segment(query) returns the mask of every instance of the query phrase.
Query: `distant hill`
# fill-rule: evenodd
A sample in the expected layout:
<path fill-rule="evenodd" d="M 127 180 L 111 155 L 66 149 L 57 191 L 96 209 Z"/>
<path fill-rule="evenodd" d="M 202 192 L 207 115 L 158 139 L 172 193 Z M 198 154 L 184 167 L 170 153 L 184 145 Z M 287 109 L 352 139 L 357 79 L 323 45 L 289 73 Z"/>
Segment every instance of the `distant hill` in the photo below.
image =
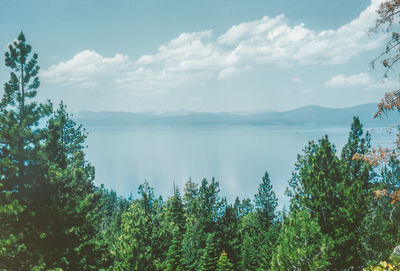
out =
<path fill-rule="evenodd" d="M 139 126 L 144 125 L 165 126 L 177 126 L 181 125 L 188 126 L 192 125 L 196 126 L 200 125 L 217 126 L 244 125 L 255 125 L 304 126 L 348 126 L 351 122 L 354 115 L 359 116 L 363 124 L 368 127 L 393 125 L 395 121 L 400 121 L 400 114 L 396 112 L 392 112 L 389 116 L 382 118 L 374 119 L 373 116 L 377 109 L 377 105 L 372 103 L 342 109 L 328 108 L 313 105 L 299 108 L 294 110 L 279 112 L 247 113 L 208 113 L 188 112 L 157 114 L 159 113 L 134 113 L 109 111 L 101 112 L 81 111 L 75 116 L 78 123 L 81 123 L 86 126 Z"/>

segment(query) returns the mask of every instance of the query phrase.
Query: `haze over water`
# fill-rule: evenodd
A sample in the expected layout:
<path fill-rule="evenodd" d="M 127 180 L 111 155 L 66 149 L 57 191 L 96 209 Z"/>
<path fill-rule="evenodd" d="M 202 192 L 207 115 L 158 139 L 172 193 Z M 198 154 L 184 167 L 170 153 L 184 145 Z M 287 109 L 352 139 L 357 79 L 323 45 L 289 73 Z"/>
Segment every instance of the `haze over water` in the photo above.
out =
<path fill-rule="evenodd" d="M 108 127 L 88 127 L 89 136 L 87 140 L 88 147 L 87 158 L 96 168 L 96 184 L 104 183 L 106 187 L 117 191 L 118 195 L 137 197 L 137 188 L 146 179 L 155 190 L 156 195 L 161 194 L 164 199 L 171 195 L 174 182 L 182 191 L 185 182 L 190 178 L 195 182 L 200 183 L 203 178 L 210 179 L 214 176 L 220 184 L 221 196 L 226 196 L 229 202 L 233 201 L 236 196 L 253 199 L 265 171 L 269 172 L 273 187 L 279 199 L 281 207 L 287 204 L 288 200 L 284 193 L 292 173 L 297 156 L 302 150 L 309 140 L 316 140 L 327 134 L 331 142 L 335 144 L 338 155 L 347 140 L 350 127 L 321 127 L 317 128 L 266 126 L 159 126 L 134 126 L 125 128 Z M 382 141 L 382 135 L 373 135 L 373 142 Z"/>

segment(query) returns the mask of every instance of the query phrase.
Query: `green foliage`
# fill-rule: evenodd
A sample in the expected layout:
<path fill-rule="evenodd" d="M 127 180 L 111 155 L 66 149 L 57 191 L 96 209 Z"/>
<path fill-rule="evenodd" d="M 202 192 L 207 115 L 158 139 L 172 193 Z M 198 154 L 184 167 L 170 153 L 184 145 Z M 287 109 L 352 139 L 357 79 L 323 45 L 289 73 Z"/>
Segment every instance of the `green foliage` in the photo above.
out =
<path fill-rule="evenodd" d="M 241 237 L 241 263 L 240 265 L 243 270 L 257 270 L 261 266 L 263 254 L 261 253 L 266 240 L 266 232 L 263 230 L 257 213 L 250 213 L 241 219 L 240 224 L 238 230 Z"/>
<path fill-rule="evenodd" d="M 227 256 L 227 254 L 226 252 L 222 252 L 218 260 L 217 265 L 216 271 L 233 271 L 233 264 L 232 264 Z"/>
<path fill-rule="evenodd" d="M 180 234 L 183 235 L 185 231 L 185 226 L 186 222 L 184 209 L 182 200 L 178 187 L 174 186 L 173 191 L 173 196 L 167 201 L 166 206 L 167 217 L 171 224 L 175 227 L 177 227 Z"/>
<path fill-rule="evenodd" d="M 217 231 L 216 235 L 218 240 L 217 239 L 218 248 L 226 252 L 230 257 L 231 262 L 236 266 L 239 266 L 240 260 L 240 251 L 241 243 L 239 231 L 238 232 L 239 219 L 236 214 L 234 207 L 230 205 L 225 204 L 225 209 L 222 216 L 217 223 Z"/>
<path fill-rule="evenodd" d="M 292 212 L 289 218 L 285 221 L 279 236 L 277 248 L 273 256 L 272 265 L 272 270 L 331 270 L 332 260 L 334 253 L 333 251 L 334 243 L 333 239 L 326 234 L 322 233 L 317 218 L 312 218 L 309 211 L 304 209 Z"/>
<path fill-rule="evenodd" d="M 151 258 L 152 249 L 151 246 L 151 234 L 149 230 L 149 217 L 145 215 L 145 211 L 138 202 L 133 202 L 127 211 L 122 216 L 121 234 L 118 237 L 115 243 L 115 249 L 111 253 L 116 254 L 116 263 L 114 268 L 118 270 L 154 270 Z"/>
<path fill-rule="evenodd" d="M 311 141 L 304 151 L 304 155 L 299 155 L 295 173 L 289 183 L 290 189 L 287 194 L 291 197 L 291 211 L 306 209 L 310 211 L 312 216 L 316 218 L 323 234 L 329 235 L 334 241 L 334 248 L 335 252 L 332 262 L 331 270 L 340 270 L 358 268 L 363 265 L 361 254 L 362 243 L 360 234 L 362 222 L 366 214 L 370 175 L 371 168 L 362 161 L 352 161 L 353 153 L 367 151 L 369 146 L 369 137 L 362 139 L 362 127 L 358 118 L 354 118 L 349 140 L 343 150 L 342 161 L 335 154 L 335 148 L 331 145 L 326 136 L 319 140 L 317 144 Z"/>
<path fill-rule="evenodd" d="M 362 233 L 362 238 L 364 246 L 363 251 L 364 253 L 363 258 L 366 265 L 374 265 L 379 263 L 383 259 L 388 259 L 391 253 L 391 249 L 397 245 L 400 239 L 400 212 L 397 205 L 391 203 L 392 199 L 387 197 L 381 197 L 370 200 L 368 207 L 368 213 L 363 221 L 363 228 L 365 229 Z M 380 177 L 377 182 L 374 183 L 372 190 L 378 190 L 395 191 L 399 190 L 400 184 L 400 160 L 394 157 L 391 157 L 388 162 L 381 170 Z"/>
<path fill-rule="evenodd" d="M 185 232 L 182 246 L 183 248 L 183 252 L 184 262 L 187 270 L 198 270 L 200 262 L 199 260 L 201 255 L 201 249 L 199 246 L 199 237 L 197 224 L 195 218 L 191 217 L 188 217 L 186 225 L 186 232 Z"/>
<path fill-rule="evenodd" d="M 166 270 L 184 270 L 183 245 L 182 246 L 184 236 L 186 223 L 182 200 L 179 191 L 178 187 L 174 186 L 173 195 L 166 203 L 167 223 L 171 228 L 169 231 L 172 236 L 172 240 L 168 250 L 167 257 L 167 265 Z"/>
<path fill-rule="evenodd" d="M 217 267 L 218 259 L 218 254 L 214 238 L 214 234 L 208 234 L 207 240 L 206 242 L 206 246 L 200 260 L 200 270 L 203 271 L 215 271 Z"/>
<path fill-rule="evenodd" d="M 97 269 L 94 260 L 94 256 L 91 252 L 94 246 L 93 241 L 95 234 L 94 219 L 90 216 L 96 216 L 92 211 L 96 205 L 93 182 L 94 176 L 94 168 L 86 161 L 83 146 L 86 136 L 81 128 L 69 116 L 64 105 L 61 103 L 59 109 L 53 113 L 48 122 L 48 130 L 43 150 L 43 159 L 41 164 L 44 176 L 40 186 L 41 191 L 52 196 L 42 199 L 40 203 L 48 208 L 36 212 L 43 224 L 40 225 L 41 229 L 46 235 L 42 237 L 40 249 L 46 250 L 45 262 L 47 267 L 61 267 L 65 269 Z M 63 259 L 59 259 L 59 255 L 63 255 Z M 51 225 L 45 221 L 52 221 Z"/>
<path fill-rule="evenodd" d="M 1 203 L 0 212 L 0 267 L 15 270 L 37 270 L 62 268 L 66 270 L 98 270 L 96 258 L 94 253 L 96 229 L 95 223 L 97 215 L 94 211 L 97 198 L 93 184 L 94 169 L 85 159 L 83 149 L 86 136 L 81 126 L 76 125 L 67 112 L 63 104 L 53 113 L 51 103 L 41 104 L 34 101 L 40 83 L 38 76 L 37 54 L 31 55 L 32 46 L 28 45 L 22 32 L 13 43 L 9 45 L 9 50 L 5 55 L 6 66 L 11 69 L 10 80 L 5 84 L 4 93 L 0 105 L 0 156 L 1 180 L 0 199 Z"/>
<path fill-rule="evenodd" d="M 210 183 L 205 179 L 202 180 L 201 186 L 197 190 L 197 185 L 193 184 L 191 180 L 185 184 L 185 189 L 184 202 L 187 218 L 186 226 L 187 226 L 183 242 L 184 256 L 186 268 L 190 270 L 198 270 L 200 267 L 200 263 L 199 259 L 202 254 L 202 250 L 205 249 L 207 237 L 210 233 L 216 233 L 218 229 L 218 222 L 223 214 L 223 202 L 219 197 L 219 183 L 213 178 Z M 218 240 L 213 241 L 218 243 Z"/>
<path fill-rule="evenodd" d="M 167 266 L 166 270 L 170 271 L 181 270 L 185 270 L 184 265 L 183 253 L 182 242 L 182 233 L 178 230 L 180 229 L 176 227 L 175 231 L 174 229 L 171 245 L 168 250 L 167 259 Z"/>
<path fill-rule="evenodd" d="M 268 172 L 266 172 L 258 189 L 258 193 L 255 196 L 255 208 L 261 221 L 261 225 L 265 231 L 273 223 L 276 217 L 276 209 L 278 201 L 274 192 L 272 189 L 272 185 L 269 176 Z"/>
<path fill-rule="evenodd" d="M 38 104 L 32 101 L 36 94 L 40 83 L 38 77 L 39 66 L 37 64 L 38 54 L 31 55 L 31 46 L 27 44 L 23 33 L 21 32 L 15 41 L 9 45 L 8 50 L 5 54 L 5 64 L 11 70 L 9 81 L 5 83 L 3 96 L 0 105 L 0 143 L 1 173 L 0 177 L 1 185 L 1 204 L 0 221 L 5 221 L 0 235 L 2 239 L 0 243 L 5 244 L 1 251 L 7 250 L 6 255 L 1 254 L 3 259 L 2 264 L 11 269 L 19 268 L 24 270 L 39 263 L 41 257 L 32 246 L 35 242 L 40 240 L 41 232 L 37 224 L 36 214 L 41 192 L 39 188 L 41 179 L 36 173 L 40 170 L 39 159 L 40 161 L 41 144 L 46 130 L 38 126 L 41 119 L 48 116 L 51 111 L 51 104 Z"/>
<path fill-rule="evenodd" d="M 18 217 L 24 210 L 24 208 L 15 197 L 13 193 L 8 191 L 0 193 L 0 221 L 1 219 L 0 227 L 0 268 L 4 268 L 14 270 L 27 264 L 22 262 L 23 261 L 18 262 L 18 259 L 24 259 L 20 256 L 27 253 L 27 248 L 23 240 L 23 233 L 18 233 L 15 229 L 19 222 Z M 0 192 L 2 189 L 2 184 L 0 184 Z M 2 162 L 0 160 L 0 165 Z"/>

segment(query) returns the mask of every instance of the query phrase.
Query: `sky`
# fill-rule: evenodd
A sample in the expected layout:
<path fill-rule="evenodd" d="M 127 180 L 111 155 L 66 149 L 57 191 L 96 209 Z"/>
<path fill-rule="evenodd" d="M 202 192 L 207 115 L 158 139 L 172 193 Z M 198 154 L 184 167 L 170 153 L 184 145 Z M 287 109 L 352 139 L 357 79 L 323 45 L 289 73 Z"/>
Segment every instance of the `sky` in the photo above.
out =
<path fill-rule="evenodd" d="M 41 86 L 38 93 L 38 100 L 50 99 L 56 104 L 62 99 L 71 111 L 127 111 L 131 112 L 154 111 L 160 112 L 169 111 L 244 112 L 288 110 L 308 105 L 317 105 L 338 108 L 379 101 L 383 94 L 399 85 L 396 75 L 384 80 L 382 68 L 372 69 L 369 63 L 384 49 L 388 34 L 383 31 L 371 34 L 368 30 L 374 26 L 377 8 L 381 0 L 343 0 L 327 1 L 305 0 L 204 0 L 200 1 L 154 0 L 139 1 L 129 0 L 110 1 L 104 0 L 61 1 L 41 0 L 0 0 L 0 54 L 4 55 L 8 45 L 22 30 L 33 49 L 39 56 Z M 5 66 L 0 65 L 0 84 L 8 80 L 9 72 Z"/>

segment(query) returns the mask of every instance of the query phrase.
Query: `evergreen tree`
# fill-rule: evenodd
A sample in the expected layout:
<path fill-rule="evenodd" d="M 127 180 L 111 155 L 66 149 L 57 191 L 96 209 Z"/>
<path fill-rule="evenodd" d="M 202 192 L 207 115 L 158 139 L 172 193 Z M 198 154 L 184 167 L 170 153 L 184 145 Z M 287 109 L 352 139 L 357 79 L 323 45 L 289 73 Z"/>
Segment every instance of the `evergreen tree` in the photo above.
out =
<path fill-rule="evenodd" d="M 261 266 L 262 256 L 260 252 L 262 247 L 265 236 L 265 232 L 263 232 L 257 214 L 251 213 L 241 219 L 239 227 L 239 232 L 242 241 L 241 246 L 241 263 L 240 265 L 243 270 L 257 270 L 257 268 Z"/>
<path fill-rule="evenodd" d="M 370 140 L 371 140 L 371 136 L 368 131 L 363 137 L 364 132 L 362 123 L 360 121 L 359 117 L 355 116 L 351 125 L 351 127 L 348 140 L 346 144 L 342 149 L 341 158 L 350 168 L 350 173 L 353 181 L 361 181 L 364 189 L 367 190 L 370 181 L 371 167 L 368 163 L 364 161 L 359 159 L 355 159 L 355 154 L 366 154 L 370 151 L 371 147 Z"/>
<path fill-rule="evenodd" d="M 255 208 L 261 221 L 261 225 L 263 228 L 263 230 L 267 230 L 269 226 L 273 223 L 276 217 L 276 209 L 278 201 L 274 192 L 272 189 L 272 185 L 269 176 L 268 172 L 266 172 L 259 187 L 258 192 L 255 196 Z"/>
<path fill-rule="evenodd" d="M 140 203 L 136 202 L 133 202 L 127 211 L 123 214 L 122 219 L 121 232 L 114 245 L 115 249 L 110 252 L 116 255 L 115 263 L 112 269 L 121 270 L 155 270 L 152 259 L 151 234 L 149 230 L 149 218 L 146 214 Z"/>
<path fill-rule="evenodd" d="M 218 260 L 216 271 L 233 271 L 233 264 L 232 264 L 227 256 L 227 254 L 226 252 L 222 252 Z"/>
<path fill-rule="evenodd" d="M 239 198 L 240 197 L 236 197 L 233 208 L 234 208 L 236 216 L 238 219 L 247 215 L 248 214 L 253 212 L 254 207 L 252 204 L 250 199 L 243 199 L 241 202 Z"/>
<path fill-rule="evenodd" d="M 202 256 L 200 260 L 200 270 L 203 271 L 215 271 L 217 267 L 218 259 L 218 254 L 214 238 L 214 234 L 208 234 L 205 248 Z"/>
<path fill-rule="evenodd" d="M 181 235 L 183 235 L 185 231 L 185 222 L 186 224 L 184 209 L 181 196 L 178 187 L 174 185 L 173 190 L 173 195 L 167 203 L 166 209 L 168 214 L 167 213 L 168 218 L 171 223 L 172 224 L 177 227 Z"/>
<path fill-rule="evenodd" d="M 222 216 L 217 223 L 218 224 L 217 229 L 218 229 L 216 234 L 218 247 L 227 253 L 230 257 L 231 262 L 236 266 L 238 266 L 240 262 L 240 250 L 241 242 L 238 229 L 239 220 L 232 205 L 226 205 L 225 210 Z"/>
<path fill-rule="evenodd" d="M 148 265 L 144 266 L 142 270 L 157 270 L 164 267 L 163 265 L 166 261 L 166 252 L 167 252 L 171 242 L 170 235 L 167 228 L 163 226 L 163 223 L 166 219 L 165 207 L 162 198 L 163 197 L 155 198 L 154 189 L 150 186 L 146 180 L 144 183 L 139 186 L 138 192 L 141 197 L 138 201 L 139 205 L 144 212 L 145 220 L 146 235 L 144 236 L 143 242 L 147 244 L 148 249 L 145 254 L 146 262 L 148 261 Z"/>
<path fill-rule="evenodd" d="M 187 228 L 185 234 L 183 243 L 185 263 L 187 268 L 191 270 L 198 270 L 200 263 L 199 259 L 201 255 L 201 251 L 206 247 L 207 236 L 212 233 L 216 233 L 219 219 L 223 213 L 223 203 L 219 196 L 219 183 L 213 178 L 210 183 L 205 179 L 203 179 L 200 187 L 198 190 L 196 185 L 190 181 L 185 184 L 185 207 L 187 215 Z M 218 240 L 214 240 L 214 242 L 218 242 Z"/>
<path fill-rule="evenodd" d="M 40 162 L 44 176 L 41 183 L 40 190 L 52 196 L 42 198 L 41 203 L 48 208 L 36 213 L 41 223 L 41 230 L 47 234 L 41 239 L 41 245 L 46 254 L 45 261 L 47 267 L 61 267 L 65 269 L 96 269 L 95 256 L 92 252 L 94 248 L 93 239 L 96 234 L 94 224 L 98 215 L 92 211 L 96 206 L 93 181 L 94 177 L 94 168 L 85 160 L 84 143 L 86 136 L 82 128 L 74 122 L 66 111 L 66 107 L 61 103 L 59 108 L 52 115 L 48 122 L 48 130 L 45 141 L 43 151 L 45 159 Z M 63 255 L 61 259 L 59 255 Z"/>
<path fill-rule="evenodd" d="M 24 269 L 30 264 L 26 262 L 25 254 L 27 253 L 27 247 L 23 239 L 24 236 L 22 232 L 19 232 L 15 229 L 19 222 L 19 216 L 24 210 L 24 206 L 21 205 L 11 191 L 2 191 L 3 187 L 0 181 L 0 222 L 0 269 L 13 270 L 17 270 L 18 267 Z M 0 166 L 3 170 L 5 169 L 6 159 L 0 159 Z"/>
<path fill-rule="evenodd" d="M 278 238 L 278 245 L 271 264 L 272 270 L 300 270 L 304 271 L 313 270 L 331 270 L 334 241 L 327 234 L 323 234 L 317 218 L 313 218 L 307 210 L 303 209 L 294 211 L 291 213 L 289 218 L 285 221 Z"/>
<path fill-rule="evenodd" d="M 364 155 L 368 153 L 371 147 L 370 142 L 371 137 L 368 132 L 364 135 L 363 126 L 358 117 L 354 117 L 351 127 L 348 140 L 342 151 L 341 156 L 342 161 L 350 177 L 345 179 L 348 182 L 344 182 L 344 188 L 346 191 L 345 199 L 346 207 L 351 216 L 352 222 L 349 226 L 352 234 L 347 241 L 347 246 L 352 246 L 352 254 L 348 264 L 357 268 L 364 265 L 362 257 L 363 251 L 362 237 L 365 235 L 362 223 L 368 212 L 368 208 L 372 198 L 371 187 L 370 183 L 373 175 L 372 166 L 368 163 L 360 159 L 355 159 L 355 155 Z"/>
<path fill-rule="evenodd" d="M 44 207 L 40 204 L 43 195 L 39 188 L 41 180 L 39 162 L 41 154 L 41 143 L 45 134 L 45 129 L 39 127 L 39 121 L 48 116 L 51 111 L 51 104 L 39 104 L 32 101 L 40 84 L 38 76 L 39 68 L 37 64 L 38 55 L 36 53 L 31 56 L 31 46 L 27 44 L 23 33 L 21 32 L 15 41 L 9 45 L 8 50 L 5 54 L 5 65 L 11 69 L 10 79 L 4 86 L 4 93 L 0 105 L 0 143 L 2 171 L 0 176 L 2 185 L 0 198 L 4 212 L 0 213 L 1 221 L 5 221 L 7 229 L 1 234 L 3 243 L 8 238 L 7 244 L 15 243 L 8 247 L 4 263 L 12 268 L 17 264 L 20 270 L 30 269 L 34 266 L 41 265 L 42 257 L 39 251 L 35 249 L 35 245 L 40 242 L 44 232 L 39 227 L 36 217 L 37 211 Z M 3 238 L 3 233 L 9 236 Z"/>
<path fill-rule="evenodd" d="M 171 271 L 185 270 L 184 265 L 183 253 L 182 242 L 182 234 L 180 231 L 178 227 L 177 226 L 173 232 L 173 235 L 171 245 L 168 250 L 167 259 L 167 266 L 166 270 Z"/>
<path fill-rule="evenodd" d="M 186 223 L 186 230 L 184 236 L 182 247 L 183 247 L 183 256 L 186 270 L 198 270 L 200 262 L 199 260 L 201 256 L 201 249 L 199 245 L 200 241 L 199 240 L 200 237 L 198 225 L 196 221 L 196 218 L 192 216 L 188 216 Z"/>
<path fill-rule="evenodd" d="M 261 260 L 259 260 L 259 266 L 265 269 L 269 269 L 269 264 L 271 260 L 273 250 L 276 246 L 277 234 L 279 228 L 276 221 L 277 216 L 276 213 L 276 209 L 278 201 L 272 187 L 268 172 L 266 172 L 258 189 L 258 192 L 255 196 L 255 207 L 260 227 L 260 233 L 257 234 L 258 236 L 263 238 L 260 242 L 260 250 Z"/>
<path fill-rule="evenodd" d="M 173 196 L 169 198 L 166 204 L 166 213 L 167 222 L 163 225 L 169 233 L 170 238 L 163 243 L 170 243 L 167 255 L 167 270 L 175 270 L 179 269 L 183 270 L 184 264 L 183 253 L 183 249 L 182 245 L 185 231 L 185 223 L 186 223 L 183 205 L 179 190 L 174 184 Z"/>
<path fill-rule="evenodd" d="M 105 189 L 102 184 L 95 192 L 94 202 L 95 200 L 95 206 L 89 215 L 95 229 L 96 234 L 92 240 L 93 244 L 90 255 L 93 259 L 96 269 L 110 269 L 113 265 L 115 261 L 115 247 L 114 249 L 115 240 L 121 235 L 122 215 L 129 207 L 129 201 L 122 197 L 118 197 L 115 191 Z"/>
<path fill-rule="evenodd" d="M 335 148 L 330 143 L 326 135 L 316 143 L 310 142 L 308 146 L 304 149 L 305 154 L 299 157 L 293 177 L 289 183 L 291 189 L 287 192 L 291 197 L 291 211 L 306 209 L 310 211 L 312 218 L 316 218 L 323 234 L 327 235 L 334 240 L 335 250 L 335 256 L 332 260 L 331 270 L 342 270 L 360 267 L 354 265 L 359 241 L 356 234 L 359 230 L 355 225 L 355 214 L 359 211 L 354 204 L 354 200 L 348 196 L 353 194 L 354 187 L 348 185 L 350 176 L 347 166 L 335 156 Z"/>
<path fill-rule="evenodd" d="M 185 184 L 183 201 L 186 214 L 191 215 L 195 215 L 196 212 L 198 208 L 197 205 L 198 188 L 198 184 L 194 183 L 190 178 Z"/>
<path fill-rule="evenodd" d="M 6 65 L 12 69 L 9 82 L 5 84 L 5 90 L 0 106 L 0 135 L 3 190 L 0 199 L 12 203 L 14 219 L 10 216 L 5 220 L 18 222 L 10 228 L 9 235 L 23 242 L 19 245 L 14 244 L 7 253 L 10 255 L 18 255 L 19 270 L 36 268 L 49 269 L 61 267 L 66 270 L 79 270 L 96 269 L 90 250 L 93 246 L 92 237 L 96 234 L 89 215 L 94 206 L 94 187 L 92 182 L 94 177 L 94 169 L 86 162 L 83 150 L 86 136 L 82 130 L 68 115 L 63 104 L 52 114 L 52 104 L 39 104 L 32 101 L 40 84 L 38 76 L 37 53 L 30 57 L 31 47 L 26 42 L 22 32 L 10 46 L 6 56 Z M 48 126 L 38 125 L 48 117 Z M 18 251 L 16 254 L 12 251 L 15 247 Z"/>

